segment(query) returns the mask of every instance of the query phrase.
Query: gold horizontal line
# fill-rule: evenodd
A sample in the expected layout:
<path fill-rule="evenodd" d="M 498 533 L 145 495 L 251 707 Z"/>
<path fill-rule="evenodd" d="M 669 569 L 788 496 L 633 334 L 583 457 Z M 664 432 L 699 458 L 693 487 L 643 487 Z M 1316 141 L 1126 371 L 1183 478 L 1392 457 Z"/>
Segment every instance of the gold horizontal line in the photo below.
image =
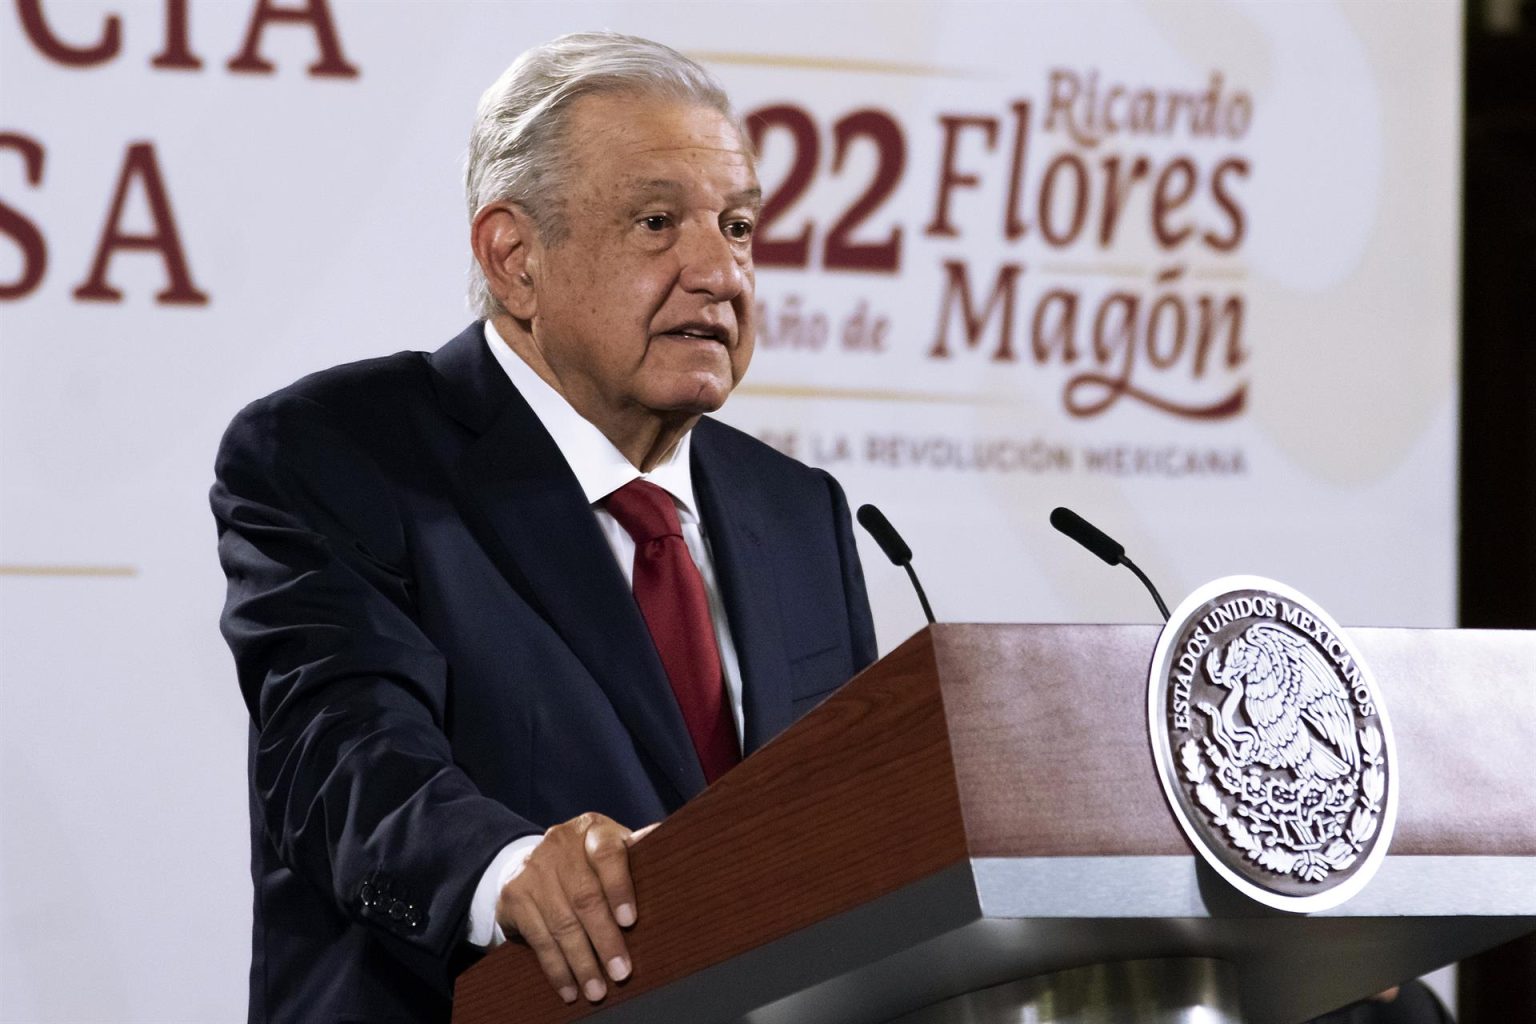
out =
<path fill-rule="evenodd" d="M 1055 275 L 1072 276 L 1097 276 L 1146 278 L 1151 275 L 1146 267 L 1126 264 L 1083 264 L 1061 263 L 1043 263 L 1039 266 L 1042 272 Z"/>
<path fill-rule="evenodd" d="M 972 78 L 975 74 L 957 69 L 921 64 L 840 58 L 823 58 L 800 55 L 736 53 L 720 51 L 691 51 L 686 55 L 702 63 L 725 64 L 842 72 L 871 73 L 924 77 Z"/>
<path fill-rule="evenodd" d="M 1149 267 L 1129 264 L 1083 264 L 1052 262 L 1039 264 L 1039 269 L 1044 273 L 1063 276 L 1094 276 L 1149 279 L 1155 276 Z M 1247 269 L 1240 267 L 1209 267 L 1186 271 L 1176 276 L 1199 279 L 1241 280 L 1247 277 Z"/>
<path fill-rule="evenodd" d="M 762 385 L 744 385 L 735 390 L 737 394 L 764 397 L 819 400 L 971 405 L 986 404 L 1005 405 L 1014 403 L 1017 399 L 1001 396 L 952 394 L 895 390 L 760 384 Z"/>
<path fill-rule="evenodd" d="M 40 565 L 0 564 L 0 576 L 47 577 L 133 577 L 139 575 L 139 570 L 136 566 L 88 565 Z"/>

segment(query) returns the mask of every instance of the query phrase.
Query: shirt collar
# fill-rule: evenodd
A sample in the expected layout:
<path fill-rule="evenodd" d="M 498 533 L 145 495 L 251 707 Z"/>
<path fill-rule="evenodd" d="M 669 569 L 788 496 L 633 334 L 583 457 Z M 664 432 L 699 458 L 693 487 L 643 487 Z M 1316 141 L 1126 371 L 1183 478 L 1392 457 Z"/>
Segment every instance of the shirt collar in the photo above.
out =
<path fill-rule="evenodd" d="M 491 320 L 484 321 L 484 337 L 492 355 L 546 429 L 571 468 L 589 503 L 594 505 L 619 488 L 636 479 L 644 479 L 666 490 L 679 504 L 681 519 L 698 521 L 690 466 L 691 432 L 685 434 L 661 462 L 648 473 L 642 473 L 589 421 L 584 418 L 503 340 Z"/>

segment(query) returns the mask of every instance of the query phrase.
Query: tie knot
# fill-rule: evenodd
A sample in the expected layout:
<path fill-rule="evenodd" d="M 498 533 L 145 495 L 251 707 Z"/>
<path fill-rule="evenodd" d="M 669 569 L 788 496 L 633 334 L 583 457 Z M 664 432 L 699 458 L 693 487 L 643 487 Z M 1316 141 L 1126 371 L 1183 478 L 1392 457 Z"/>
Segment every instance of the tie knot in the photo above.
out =
<path fill-rule="evenodd" d="M 605 500 L 605 507 L 614 518 L 630 535 L 638 546 L 666 536 L 682 537 L 680 521 L 674 501 L 667 491 L 642 479 L 636 479 L 613 492 Z"/>

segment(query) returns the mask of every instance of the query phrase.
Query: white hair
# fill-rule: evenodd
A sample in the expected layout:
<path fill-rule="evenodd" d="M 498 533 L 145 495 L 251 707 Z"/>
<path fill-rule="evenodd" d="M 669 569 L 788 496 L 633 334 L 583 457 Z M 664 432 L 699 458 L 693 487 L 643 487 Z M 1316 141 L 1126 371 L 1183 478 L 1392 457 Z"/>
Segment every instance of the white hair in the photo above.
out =
<path fill-rule="evenodd" d="M 471 222 L 486 204 L 513 200 L 529 213 L 546 244 L 558 244 L 567 233 L 562 194 L 566 183 L 568 110 L 578 97 L 602 92 L 626 92 L 694 103 L 719 111 L 734 124 L 735 118 L 723 89 L 703 67 L 667 46 L 642 38 L 607 31 L 567 34 L 523 53 L 481 97 L 470 141 L 466 173 L 466 199 Z M 501 304 L 490 292 L 478 263 L 471 260 L 469 304 L 481 316 L 490 317 L 502 311 Z"/>

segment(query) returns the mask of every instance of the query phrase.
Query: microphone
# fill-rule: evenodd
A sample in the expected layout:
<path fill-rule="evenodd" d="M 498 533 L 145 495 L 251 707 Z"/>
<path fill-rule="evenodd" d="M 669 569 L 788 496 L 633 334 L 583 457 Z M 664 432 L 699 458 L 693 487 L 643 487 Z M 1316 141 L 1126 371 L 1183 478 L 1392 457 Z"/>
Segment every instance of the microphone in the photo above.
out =
<path fill-rule="evenodd" d="M 1124 565 L 1138 577 L 1150 593 L 1165 621 L 1169 620 L 1169 611 L 1160 594 L 1150 580 L 1136 564 L 1124 555 L 1124 547 L 1071 510 L 1064 507 L 1058 507 L 1050 513 L 1050 524 L 1059 531 L 1077 542 L 1111 566 Z"/>
<path fill-rule="evenodd" d="M 911 564 L 912 554 L 911 550 L 885 516 L 872 504 L 864 504 L 857 510 L 856 517 L 861 526 L 869 533 L 894 565 L 905 569 L 915 589 L 928 623 L 935 624 L 935 618 L 925 593 Z"/>

